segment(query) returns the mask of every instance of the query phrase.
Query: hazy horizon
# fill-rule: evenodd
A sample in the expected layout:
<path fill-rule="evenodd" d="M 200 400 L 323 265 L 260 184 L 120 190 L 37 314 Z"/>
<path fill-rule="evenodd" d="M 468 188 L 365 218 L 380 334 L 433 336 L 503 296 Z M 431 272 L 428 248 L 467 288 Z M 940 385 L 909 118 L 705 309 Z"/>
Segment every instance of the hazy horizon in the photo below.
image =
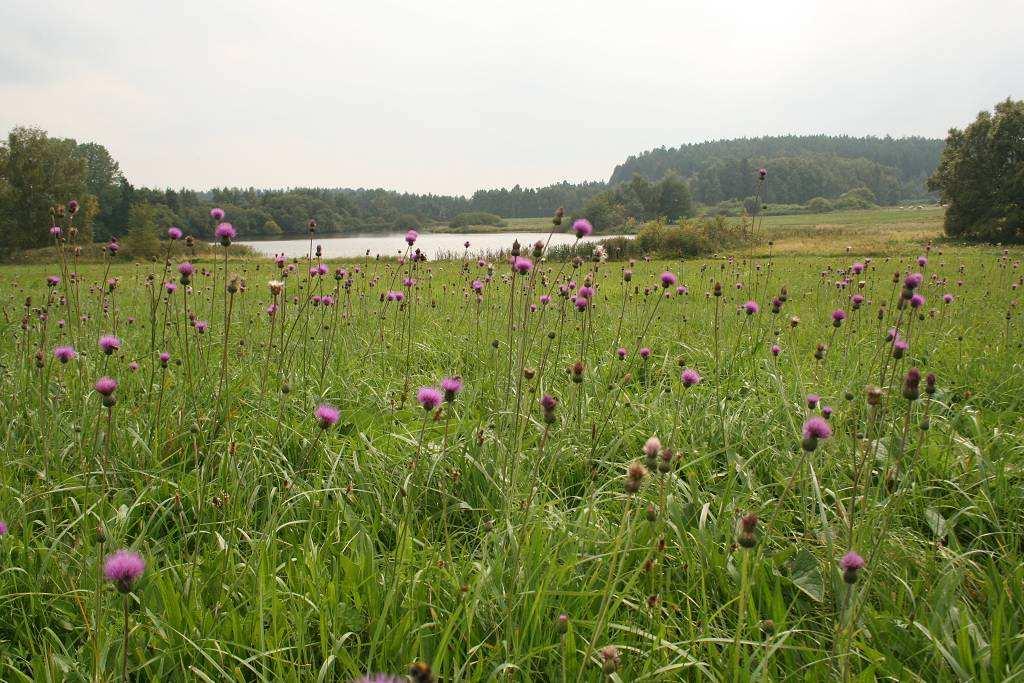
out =
<path fill-rule="evenodd" d="M 615 165 L 645 150 L 707 140 L 791 134 L 920 136 L 938 138 L 1009 96 L 1021 97 L 1024 11 L 1008 0 L 967 5 L 954 2 L 861 3 L 857 6 L 820 6 L 791 2 L 737 8 L 650 1 L 631 4 L 522 2 L 509 9 L 456 1 L 423 5 L 395 0 L 366 6 L 314 2 L 294 5 L 203 3 L 149 6 L 117 1 L 90 7 L 16 0 L 0 7 L 0 129 L 35 124 L 55 136 L 102 143 L 134 184 L 155 187 L 380 187 L 406 192 L 467 195 L 477 189 L 608 179 Z"/>

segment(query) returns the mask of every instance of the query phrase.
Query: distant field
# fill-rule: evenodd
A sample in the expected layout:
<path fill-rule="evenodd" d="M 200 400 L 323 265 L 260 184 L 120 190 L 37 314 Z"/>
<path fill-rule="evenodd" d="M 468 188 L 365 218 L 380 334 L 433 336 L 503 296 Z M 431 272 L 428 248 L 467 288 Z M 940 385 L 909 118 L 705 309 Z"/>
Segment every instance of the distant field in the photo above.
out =
<path fill-rule="evenodd" d="M 866 210 L 854 210 L 828 213 L 781 216 L 766 216 L 758 226 L 763 232 L 765 239 L 773 242 L 772 249 L 773 253 L 812 254 L 825 255 L 845 252 L 847 247 L 860 254 L 901 253 L 913 252 L 923 243 L 941 238 L 944 207 L 930 206 L 919 209 L 890 207 Z M 750 250 L 751 255 L 767 253 L 769 247 L 766 243 Z"/>

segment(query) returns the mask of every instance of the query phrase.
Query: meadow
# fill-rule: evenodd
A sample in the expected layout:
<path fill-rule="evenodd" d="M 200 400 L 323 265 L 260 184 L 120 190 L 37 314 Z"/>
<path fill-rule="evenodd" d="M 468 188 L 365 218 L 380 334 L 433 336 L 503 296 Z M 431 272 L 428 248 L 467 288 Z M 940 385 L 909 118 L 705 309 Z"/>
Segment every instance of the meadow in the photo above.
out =
<path fill-rule="evenodd" d="M 57 261 L 0 269 L 0 381 L 5 465 L 0 471 L 0 678 L 12 681 L 88 680 L 315 681 L 1010 680 L 1024 673 L 1024 567 L 1021 563 L 1024 445 L 1020 250 L 924 243 L 915 214 L 907 212 L 907 234 L 890 253 L 879 252 L 891 238 L 871 220 L 835 232 L 789 217 L 766 218 L 773 249 L 687 261 L 546 261 L 544 245 L 524 245 L 509 261 L 418 259 L 412 232 L 403 258 L 323 263 L 311 234 L 309 258 L 234 258 L 228 229 L 219 255 L 194 258 L 170 234 L 165 260 L 132 263 L 109 250 L 101 263 L 77 263 L 67 224 L 56 237 Z"/>

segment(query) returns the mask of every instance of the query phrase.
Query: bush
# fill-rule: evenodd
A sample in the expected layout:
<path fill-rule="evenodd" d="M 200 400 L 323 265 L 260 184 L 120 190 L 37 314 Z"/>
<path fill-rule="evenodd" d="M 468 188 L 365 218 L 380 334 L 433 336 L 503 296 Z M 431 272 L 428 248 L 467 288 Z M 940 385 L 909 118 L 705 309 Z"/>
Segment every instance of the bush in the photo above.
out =
<path fill-rule="evenodd" d="M 808 213 L 827 213 L 834 210 L 834 206 L 832 202 L 823 197 L 814 197 L 807 202 L 806 209 Z"/>
<path fill-rule="evenodd" d="M 698 257 L 755 243 L 755 238 L 750 234 L 748 221 L 744 220 L 730 222 L 723 216 L 685 220 L 672 224 L 660 219 L 646 223 L 639 230 L 635 238 L 617 237 L 574 245 L 565 245 L 549 250 L 548 257 L 553 260 L 560 260 L 576 255 L 586 258 L 592 257 L 596 245 L 602 245 L 611 259 L 638 258 L 648 256 L 656 258 Z"/>
<path fill-rule="evenodd" d="M 448 225 L 452 228 L 461 228 L 479 225 L 485 225 L 499 227 L 503 227 L 508 224 L 499 216 L 491 213 L 482 212 L 467 212 L 458 214 Z"/>

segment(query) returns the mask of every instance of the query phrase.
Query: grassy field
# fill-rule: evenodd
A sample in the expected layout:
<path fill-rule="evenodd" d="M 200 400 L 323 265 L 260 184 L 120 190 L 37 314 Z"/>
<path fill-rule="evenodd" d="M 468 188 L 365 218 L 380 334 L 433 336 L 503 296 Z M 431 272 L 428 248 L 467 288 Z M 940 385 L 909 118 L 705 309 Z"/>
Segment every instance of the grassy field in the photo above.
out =
<path fill-rule="evenodd" d="M 1024 674 L 1024 567 L 1021 563 L 1024 493 L 1019 250 L 950 247 L 909 251 L 936 231 L 937 212 L 877 212 L 766 219 L 776 247 L 773 257 L 625 263 L 519 263 L 379 261 L 333 264 L 314 277 L 307 261 L 202 260 L 184 280 L 177 262 L 9 266 L 0 270 L 3 466 L 0 474 L 0 680 L 348 680 L 381 671 L 422 681 L 855 680 L 1008 680 Z M 146 562 L 141 576 L 132 560 L 104 561 L 121 548 Z M 893 255 L 866 256 L 889 245 Z"/>

